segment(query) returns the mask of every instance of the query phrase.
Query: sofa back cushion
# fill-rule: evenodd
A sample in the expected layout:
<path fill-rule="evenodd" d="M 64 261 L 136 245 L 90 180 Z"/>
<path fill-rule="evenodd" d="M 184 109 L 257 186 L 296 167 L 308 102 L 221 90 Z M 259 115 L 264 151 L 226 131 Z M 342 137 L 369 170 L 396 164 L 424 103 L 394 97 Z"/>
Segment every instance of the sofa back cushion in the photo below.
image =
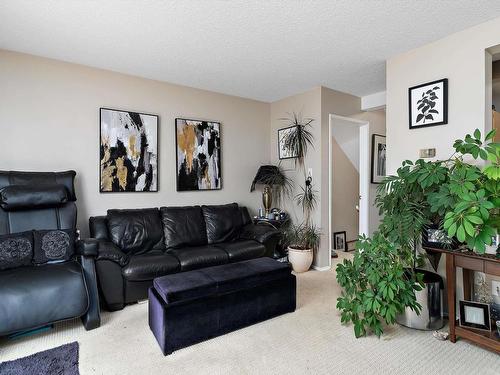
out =
<path fill-rule="evenodd" d="M 23 266 L 31 265 L 33 254 L 33 235 L 31 231 L 16 233 L 14 234 L 0 235 L 0 270 L 15 268 Z"/>
<path fill-rule="evenodd" d="M 242 215 L 236 202 L 231 204 L 221 205 L 210 205 L 202 206 L 202 210 L 205 220 L 208 243 L 211 244 L 231 241 L 237 238 L 242 228 Z"/>
<path fill-rule="evenodd" d="M 163 242 L 163 233 L 160 212 L 156 207 L 149 209 L 141 209 L 107 210 L 107 216 L 108 230 L 111 241 L 121 249 L 124 253 L 131 254 L 140 254 L 148 252 L 152 250 L 164 249 Z"/>
<path fill-rule="evenodd" d="M 190 206 L 186 207 L 160 207 L 163 226 L 165 246 L 169 249 L 179 248 L 189 246 L 201 246 L 207 244 L 207 234 L 204 217 L 200 206 Z"/>

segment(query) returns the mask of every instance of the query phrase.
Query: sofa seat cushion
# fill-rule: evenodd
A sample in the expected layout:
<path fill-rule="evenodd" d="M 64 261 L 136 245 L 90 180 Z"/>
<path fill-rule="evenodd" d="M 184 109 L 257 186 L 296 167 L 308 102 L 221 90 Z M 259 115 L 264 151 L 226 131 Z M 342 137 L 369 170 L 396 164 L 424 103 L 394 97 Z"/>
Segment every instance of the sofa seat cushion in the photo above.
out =
<path fill-rule="evenodd" d="M 228 255 L 230 262 L 235 262 L 252 259 L 260 257 L 264 255 L 266 250 L 264 245 L 258 242 L 251 240 L 237 240 L 239 241 L 220 243 L 215 246 L 222 248 Z"/>
<path fill-rule="evenodd" d="M 228 263 L 229 259 L 228 254 L 219 247 L 207 245 L 209 246 L 189 247 L 178 249 L 174 249 L 168 250 L 168 254 L 175 256 L 180 261 L 181 271 L 186 271 L 206 267 Z"/>
<path fill-rule="evenodd" d="M 261 258 L 195 270 L 188 272 L 169 275 L 154 279 L 153 286 L 157 293 L 167 304 L 184 301 L 191 299 L 200 298 L 242 289 L 253 288 L 264 284 L 270 281 L 290 276 L 291 271 L 290 267 L 285 263 L 281 263 L 269 258 Z"/>
<path fill-rule="evenodd" d="M 152 280 L 157 277 L 163 276 L 168 274 L 175 273 L 180 271 L 180 265 L 178 260 L 174 256 L 158 251 L 155 251 L 145 254 L 131 256 L 128 263 L 122 270 L 123 278 L 129 281 L 143 281 Z"/>
<path fill-rule="evenodd" d="M 0 272 L 0 294 L 2 298 L 0 305 L 0 336 L 21 330 L 33 328 L 53 322 L 81 316 L 88 310 L 88 294 L 81 267 L 75 260 L 64 263 L 25 267 Z"/>

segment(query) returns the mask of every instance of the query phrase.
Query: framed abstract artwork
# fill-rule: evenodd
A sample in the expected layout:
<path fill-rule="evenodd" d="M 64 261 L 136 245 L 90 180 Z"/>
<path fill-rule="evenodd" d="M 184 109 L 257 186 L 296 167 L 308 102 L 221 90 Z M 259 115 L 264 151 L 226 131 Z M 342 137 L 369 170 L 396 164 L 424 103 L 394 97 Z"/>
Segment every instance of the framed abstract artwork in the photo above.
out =
<path fill-rule="evenodd" d="M 382 135 L 374 134 L 372 136 L 372 146 L 371 169 L 371 183 L 381 183 L 386 176 L 386 137 Z"/>
<path fill-rule="evenodd" d="M 100 108 L 100 192 L 158 192 L 158 116 L 148 114 L 104 108 Z"/>
<path fill-rule="evenodd" d="M 284 128 L 278 130 L 278 151 L 279 159 L 281 160 L 285 159 L 289 159 L 298 157 L 298 155 L 291 150 L 287 145 L 287 140 L 293 133 L 297 127 L 295 126 L 292 126 Z"/>
<path fill-rule="evenodd" d="M 409 128 L 412 129 L 447 124 L 448 106 L 448 79 L 439 80 L 427 83 L 409 88 Z"/>
<path fill-rule="evenodd" d="M 221 143 L 220 122 L 204 121 L 176 118 L 176 171 L 177 191 L 218 190 L 222 188 L 221 163 Z"/>

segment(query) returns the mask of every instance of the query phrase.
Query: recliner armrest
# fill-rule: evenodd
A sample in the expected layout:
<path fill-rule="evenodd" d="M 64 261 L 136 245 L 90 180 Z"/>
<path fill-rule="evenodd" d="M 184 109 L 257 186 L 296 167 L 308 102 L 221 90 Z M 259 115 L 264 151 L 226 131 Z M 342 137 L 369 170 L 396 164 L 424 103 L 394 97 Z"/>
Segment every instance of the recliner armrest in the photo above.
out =
<path fill-rule="evenodd" d="M 81 239 L 76 241 L 76 246 L 75 251 L 77 255 L 79 255 L 89 257 L 96 257 L 98 254 L 98 241 L 94 239 Z"/>
<path fill-rule="evenodd" d="M 239 239 L 254 240 L 262 244 L 265 244 L 272 239 L 276 239 L 281 236 L 281 232 L 269 226 L 250 224 L 246 224 L 248 225 L 244 226 L 240 234 Z"/>
<path fill-rule="evenodd" d="M 109 260 L 114 262 L 118 264 L 122 267 L 128 264 L 129 258 L 120 248 L 113 243 L 109 241 L 105 241 L 97 240 L 98 244 L 98 251 L 97 260 Z"/>

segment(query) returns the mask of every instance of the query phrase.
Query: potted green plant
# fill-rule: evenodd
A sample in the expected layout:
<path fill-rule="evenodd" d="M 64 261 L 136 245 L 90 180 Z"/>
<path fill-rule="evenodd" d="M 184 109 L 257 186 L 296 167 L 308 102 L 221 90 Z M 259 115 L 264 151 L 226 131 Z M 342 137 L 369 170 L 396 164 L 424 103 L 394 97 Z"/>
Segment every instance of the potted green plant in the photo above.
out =
<path fill-rule="evenodd" d="M 292 224 L 288 227 L 285 235 L 288 246 L 288 258 L 295 272 L 303 272 L 308 271 L 313 261 L 314 253 L 318 246 L 320 241 L 320 230 L 312 222 L 311 216 L 317 205 L 317 193 L 312 186 L 312 178 L 308 177 L 305 182 L 305 186 L 301 188 L 302 190 L 295 198 L 298 205 L 302 207 L 304 217 L 304 221 L 300 224 Z"/>
<path fill-rule="evenodd" d="M 422 232 L 428 225 L 435 224 L 470 250 L 483 253 L 486 245 L 490 245 L 492 236 L 498 231 L 500 200 L 500 145 L 491 142 L 495 132 L 489 132 L 482 141 L 480 130 L 476 130 L 472 135 L 466 135 L 465 140 L 458 140 L 454 143 L 455 153 L 447 160 L 427 161 L 420 159 L 415 162 L 405 161 L 394 176 L 387 177 L 379 187 L 377 193 L 376 204 L 383 216 L 380 226 L 371 238 L 363 237 L 359 239 L 353 260 L 346 260 L 337 266 L 337 279 L 343 291 L 336 304 L 341 311 L 341 322 L 353 322 L 356 338 L 372 331 L 377 335 L 383 334 L 382 323 L 393 324 L 397 315 L 409 308 L 419 314 L 421 307 L 416 300 L 415 293 L 422 288 L 422 275 L 415 269 L 419 258 L 418 253 Z M 484 166 L 476 165 L 479 158 L 485 162 Z"/>

